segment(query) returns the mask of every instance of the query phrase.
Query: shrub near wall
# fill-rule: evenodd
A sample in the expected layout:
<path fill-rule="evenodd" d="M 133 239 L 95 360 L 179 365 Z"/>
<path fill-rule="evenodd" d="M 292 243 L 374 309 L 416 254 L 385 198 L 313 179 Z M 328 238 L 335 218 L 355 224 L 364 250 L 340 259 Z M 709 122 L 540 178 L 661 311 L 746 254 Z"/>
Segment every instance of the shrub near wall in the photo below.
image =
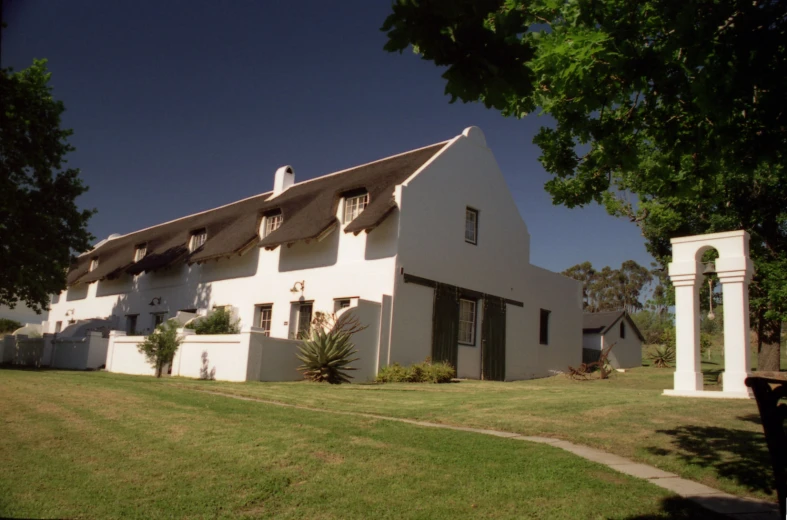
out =
<path fill-rule="evenodd" d="M 224 308 L 218 308 L 212 313 L 205 317 L 198 318 L 188 327 L 194 330 L 197 335 L 239 334 L 240 330 L 240 319 L 233 321 L 231 313 Z"/>
<path fill-rule="evenodd" d="M 375 381 L 385 383 L 401 382 L 418 383 L 449 383 L 456 375 L 455 369 L 449 364 L 444 362 L 432 363 L 429 359 L 424 362 L 411 365 L 407 367 L 402 366 L 397 363 L 381 368 Z"/>

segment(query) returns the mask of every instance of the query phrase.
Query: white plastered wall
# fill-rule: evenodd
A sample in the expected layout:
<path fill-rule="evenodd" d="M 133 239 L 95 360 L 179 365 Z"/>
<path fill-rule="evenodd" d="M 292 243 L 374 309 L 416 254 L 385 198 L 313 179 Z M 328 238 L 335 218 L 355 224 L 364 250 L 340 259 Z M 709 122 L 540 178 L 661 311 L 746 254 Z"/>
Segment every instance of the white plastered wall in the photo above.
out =
<path fill-rule="evenodd" d="M 401 211 L 391 339 L 392 349 L 391 362 L 409 363 L 421 361 L 431 354 L 431 337 L 433 289 L 404 282 L 399 270 L 413 275 L 525 303 L 523 307 L 507 305 L 506 362 L 506 379 L 520 379 L 548 375 L 549 370 L 565 370 L 567 365 L 581 361 L 581 311 L 578 282 L 533 266 L 529 262 L 529 234 L 493 155 L 479 129 L 471 127 L 427 163 L 398 189 L 396 195 Z M 554 330 L 552 344 L 548 350 L 538 346 L 538 309 L 547 305 L 553 312 Z M 465 212 L 468 207 L 478 211 L 478 245 L 468 244 L 464 238 Z M 475 357 L 460 347 L 459 373 L 475 373 Z"/>
<path fill-rule="evenodd" d="M 243 255 L 190 266 L 181 265 L 170 269 L 117 280 L 76 285 L 55 298 L 51 306 L 48 331 L 53 333 L 56 321 L 63 321 L 63 328 L 70 319 L 104 318 L 114 316 L 115 330 L 125 330 L 126 315 L 138 313 L 137 334 L 149 334 L 153 324 L 153 313 L 166 312 L 168 317 L 174 317 L 178 310 L 194 308 L 206 311 L 216 305 L 231 305 L 243 328 L 255 326 L 255 304 L 273 304 L 271 336 L 285 338 L 289 335 L 291 306 L 300 301 L 313 302 L 313 312 L 334 312 L 334 299 L 352 297 L 382 303 L 386 295 L 392 295 L 399 213 L 394 211 L 380 226 L 369 233 L 346 234 L 338 227 L 322 241 L 300 242 L 289 247 L 285 245 L 271 251 L 255 248 Z M 296 282 L 304 282 L 304 291 L 290 292 Z"/>
<path fill-rule="evenodd" d="M 609 357 L 610 364 L 615 368 L 632 368 L 642 366 L 642 342 L 633 330 L 631 320 L 625 317 L 625 338 L 620 338 L 620 321 L 614 324 L 613 327 L 602 336 L 602 349 L 614 343 L 614 347 L 611 349 Z"/>

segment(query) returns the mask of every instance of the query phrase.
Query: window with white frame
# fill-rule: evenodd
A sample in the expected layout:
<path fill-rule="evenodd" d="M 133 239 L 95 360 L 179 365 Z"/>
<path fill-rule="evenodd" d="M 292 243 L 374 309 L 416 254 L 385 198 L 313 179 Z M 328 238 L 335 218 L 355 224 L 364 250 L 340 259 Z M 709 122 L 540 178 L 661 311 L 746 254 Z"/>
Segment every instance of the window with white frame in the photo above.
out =
<path fill-rule="evenodd" d="M 143 243 L 136 246 L 135 247 L 134 262 L 138 262 L 143 259 L 146 255 L 146 244 Z"/>
<path fill-rule="evenodd" d="M 263 237 L 267 236 L 281 226 L 283 222 L 283 216 L 280 212 L 268 214 L 264 218 L 264 233 Z"/>
<path fill-rule="evenodd" d="M 207 236 L 207 231 L 203 228 L 192 232 L 190 237 L 189 248 L 192 252 L 196 250 L 200 247 L 206 242 Z"/>
<path fill-rule="evenodd" d="M 473 300 L 464 299 L 460 299 L 459 312 L 459 330 L 458 339 L 459 343 L 470 345 L 475 345 L 476 310 L 477 302 Z"/>
<path fill-rule="evenodd" d="M 93 257 L 90 262 L 89 271 L 93 271 L 97 269 L 99 265 L 99 258 L 97 257 Z"/>
<path fill-rule="evenodd" d="M 353 193 L 345 196 L 344 209 L 344 216 L 343 223 L 347 224 L 353 221 L 365 208 L 369 202 L 369 196 L 368 192 L 364 192 L 360 193 Z"/>
<path fill-rule="evenodd" d="M 272 321 L 272 304 L 256 305 L 257 313 L 256 326 L 261 329 L 266 336 L 270 336 L 271 327 Z"/>
<path fill-rule="evenodd" d="M 302 339 L 309 336 L 311 328 L 313 313 L 313 302 L 296 302 L 292 304 L 290 328 L 290 339 Z"/>
<path fill-rule="evenodd" d="M 468 207 L 466 208 L 465 237 L 465 241 L 472 244 L 477 244 L 478 226 L 478 211 L 474 209 Z"/>

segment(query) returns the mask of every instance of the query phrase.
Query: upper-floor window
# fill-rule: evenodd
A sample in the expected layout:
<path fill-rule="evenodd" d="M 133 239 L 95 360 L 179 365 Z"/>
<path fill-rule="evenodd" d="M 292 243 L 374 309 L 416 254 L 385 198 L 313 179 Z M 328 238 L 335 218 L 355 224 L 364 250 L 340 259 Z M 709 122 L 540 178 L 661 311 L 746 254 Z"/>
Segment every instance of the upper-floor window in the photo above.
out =
<path fill-rule="evenodd" d="M 459 343 L 471 345 L 475 345 L 476 310 L 477 301 L 465 299 L 459 299 L 459 330 L 458 339 Z"/>
<path fill-rule="evenodd" d="M 207 232 L 205 228 L 193 231 L 191 234 L 189 245 L 189 250 L 193 252 L 200 247 L 206 242 L 207 236 Z"/>
<path fill-rule="evenodd" d="M 143 259 L 146 255 L 146 244 L 144 243 L 136 246 L 135 245 L 134 262 L 138 262 Z"/>
<path fill-rule="evenodd" d="M 622 339 L 625 339 L 626 332 L 625 323 L 623 322 L 621 322 L 619 331 L 621 340 Z"/>
<path fill-rule="evenodd" d="M 369 202 L 369 193 L 364 191 L 365 192 L 356 192 L 345 194 L 343 224 L 347 224 L 351 222 L 362 212 Z"/>
<path fill-rule="evenodd" d="M 263 237 L 267 236 L 281 226 L 283 222 L 283 216 L 280 211 L 276 212 L 270 213 L 264 216 L 264 232 Z"/>
<path fill-rule="evenodd" d="M 549 345 L 549 321 L 551 311 L 544 309 L 540 309 L 540 325 L 539 329 L 540 335 L 540 345 Z"/>
<path fill-rule="evenodd" d="M 98 268 L 99 264 L 99 258 L 97 257 L 93 257 L 90 262 L 89 271 L 93 271 Z"/>
<path fill-rule="evenodd" d="M 466 210 L 465 235 L 465 241 L 472 244 L 477 244 L 478 226 L 478 211 L 474 209 L 467 207 Z"/>

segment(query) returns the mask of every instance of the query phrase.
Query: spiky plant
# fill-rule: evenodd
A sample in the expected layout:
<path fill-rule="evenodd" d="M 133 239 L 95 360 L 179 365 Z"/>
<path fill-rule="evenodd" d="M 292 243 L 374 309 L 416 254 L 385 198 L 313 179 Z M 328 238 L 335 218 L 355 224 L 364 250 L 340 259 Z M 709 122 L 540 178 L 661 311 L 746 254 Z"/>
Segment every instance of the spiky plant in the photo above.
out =
<path fill-rule="evenodd" d="M 321 326 L 313 327 L 309 337 L 301 342 L 297 356 L 304 364 L 297 368 L 307 378 L 316 382 L 326 382 L 332 384 L 349 383 L 351 378 L 346 372 L 357 368 L 348 366 L 359 358 L 351 358 L 357 353 L 350 339 L 353 333 L 364 329 L 358 327 L 357 321 L 349 317 L 344 319 L 349 313 L 345 313 L 327 330 Z"/>
<path fill-rule="evenodd" d="M 666 368 L 675 361 L 675 349 L 670 345 L 662 345 L 656 347 L 653 352 L 650 353 L 649 356 L 655 367 L 662 368 Z"/>

